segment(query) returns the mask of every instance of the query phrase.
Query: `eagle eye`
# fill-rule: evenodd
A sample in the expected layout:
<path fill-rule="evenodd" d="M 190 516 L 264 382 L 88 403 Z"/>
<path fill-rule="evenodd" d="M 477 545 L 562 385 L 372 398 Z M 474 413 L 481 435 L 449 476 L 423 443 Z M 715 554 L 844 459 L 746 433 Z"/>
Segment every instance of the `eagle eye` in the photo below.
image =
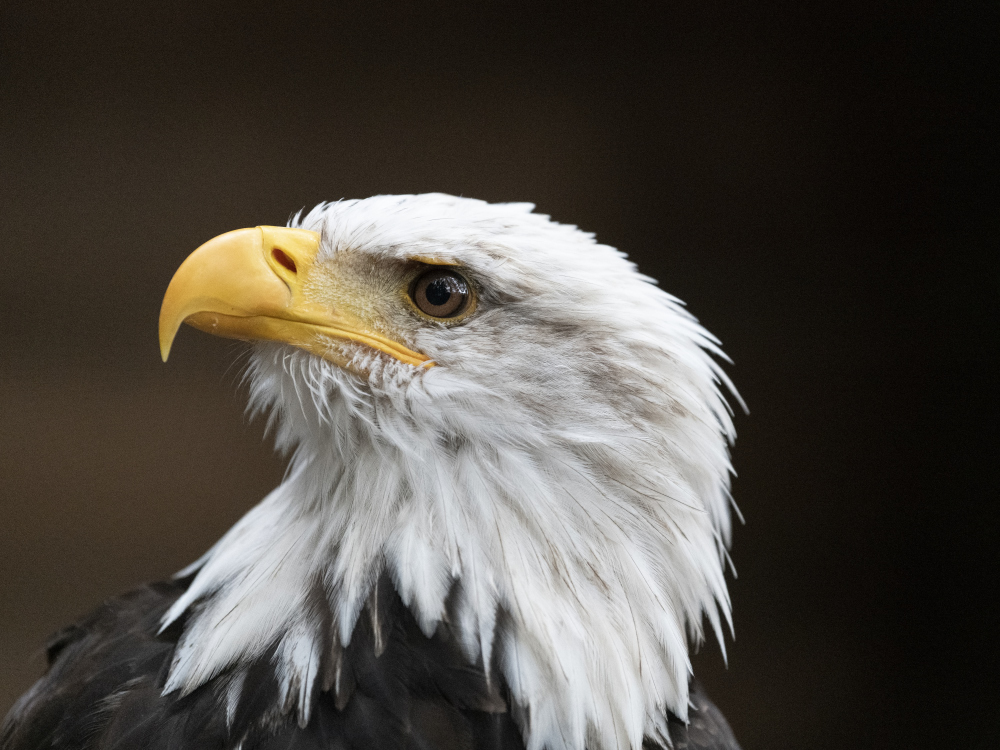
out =
<path fill-rule="evenodd" d="M 411 291 L 411 298 L 418 309 L 427 315 L 438 318 L 452 318 L 464 312 L 467 307 L 470 295 L 468 282 L 460 275 L 451 270 L 431 269 L 416 279 Z"/>

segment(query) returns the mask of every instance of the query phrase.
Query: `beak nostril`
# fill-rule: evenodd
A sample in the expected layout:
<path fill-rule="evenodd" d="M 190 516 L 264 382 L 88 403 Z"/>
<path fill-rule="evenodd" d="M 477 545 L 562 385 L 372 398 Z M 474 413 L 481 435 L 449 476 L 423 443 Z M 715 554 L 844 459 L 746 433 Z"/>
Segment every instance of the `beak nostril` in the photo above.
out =
<path fill-rule="evenodd" d="M 297 273 L 297 268 L 295 262 L 289 255 L 279 248 L 272 249 L 272 256 L 278 264 L 282 266 L 293 273 Z"/>

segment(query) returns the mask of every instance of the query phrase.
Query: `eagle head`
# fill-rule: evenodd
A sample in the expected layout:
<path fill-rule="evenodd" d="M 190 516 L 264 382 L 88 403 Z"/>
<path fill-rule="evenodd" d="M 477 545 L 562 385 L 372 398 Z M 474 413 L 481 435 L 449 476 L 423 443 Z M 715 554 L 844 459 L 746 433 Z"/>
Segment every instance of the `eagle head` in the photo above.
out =
<path fill-rule="evenodd" d="M 731 615 L 723 568 L 730 533 L 729 444 L 734 437 L 718 343 L 686 310 L 615 250 L 575 227 L 555 223 L 528 204 L 497 204 L 432 193 L 339 201 L 293 217 L 288 228 L 260 227 L 223 234 L 196 250 L 177 271 L 163 302 L 159 335 L 165 359 L 180 324 L 253 342 L 247 370 L 252 411 L 267 413 L 278 447 L 290 455 L 286 479 L 189 569 L 194 582 L 165 617 L 164 627 L 186 616 L 165 689 L 189 692 L 227 670 L 236 674 L 269 652 L 284 695 L 307 719 L 325 654 L 347 646 L 376 583 L 385 575 L 427 636 L 447 627 L 473 669 L 497 668 L 515 705 L 527 747 L 640 748 L 644 736 L 663 735 L 664 711 L 687 716 L 690 642 L 701 641 L 705 619 L 717 633 Z"/>

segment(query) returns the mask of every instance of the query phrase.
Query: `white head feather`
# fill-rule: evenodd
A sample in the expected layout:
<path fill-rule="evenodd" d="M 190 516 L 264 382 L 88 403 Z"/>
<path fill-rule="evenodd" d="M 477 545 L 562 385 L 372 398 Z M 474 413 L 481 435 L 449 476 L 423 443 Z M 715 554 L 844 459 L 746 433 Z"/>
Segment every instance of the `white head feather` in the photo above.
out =
<path fill-rule="evenodd" d="M 249 367 L 252 409 L 269 412 L 279 448 L 292 454 L 287 478 L 190 569 L 199 571 L 192 585 L 166 616 L 168 624 L 195 604 L 178 647 L 166 690 L 191 690 L 222 671 L 252 661 L 277 641 L 277 667 L 284 691 L 307 712 L 321 653 L 327 648 L 305 605 L 311 586 L 322 580 L 342 645 L 348 642 L 373 583 L 385 569 L 426 634 L 433 633 L 444 613 L 446 598 L 457 584 L 459 621 L 452 623 L 471 663 L 489 664 L 494 650 L 512 694 L 528 750 L 640 748 L 644 735 L 665 737 L 664 710 L 686 718 L 689 674 L 688 640 L 701 641 L 705 616 L 717 634 L 731 613 L 723 569 L 730 532 L 729 455 L 734 430 L 721 387 L 731 387 L 711 355 L 722 356 L 712 335 L 612 247 L 597 244 L 591 235 L 531 212 L 531 204 L 498 204 L 434 194 L 381 197 L 321 205 L 292 224 L 322 233 L 319 262 L 349 252 L 371 263 L 429 255 L 461 264 L 479 290 L 479 309 L 459 326 L 449 327 L 415 321 L 402 343 L 431 357 L 438 366 L 418 369 L 361 346 L 338 344 L 368 376 L 359 376 L 297 348 L 257 343 Z M 507 619 L 499 643 L 495 637 L 498 611 Z"/>

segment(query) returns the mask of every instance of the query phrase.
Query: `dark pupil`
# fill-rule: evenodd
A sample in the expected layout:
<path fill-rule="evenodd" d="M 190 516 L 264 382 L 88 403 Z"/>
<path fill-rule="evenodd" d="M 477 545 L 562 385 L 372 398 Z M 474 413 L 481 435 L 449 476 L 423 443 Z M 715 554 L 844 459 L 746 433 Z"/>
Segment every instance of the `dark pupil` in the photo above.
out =
<path fill-rule="evenodd" d="M 453 291 L 453 284 L 451 278 L 442 278 L 432 281 L 426 288 L 425 294 L 427 300 L 432 306 L 439 307 L 445 305 L 450 298 Z"/>

